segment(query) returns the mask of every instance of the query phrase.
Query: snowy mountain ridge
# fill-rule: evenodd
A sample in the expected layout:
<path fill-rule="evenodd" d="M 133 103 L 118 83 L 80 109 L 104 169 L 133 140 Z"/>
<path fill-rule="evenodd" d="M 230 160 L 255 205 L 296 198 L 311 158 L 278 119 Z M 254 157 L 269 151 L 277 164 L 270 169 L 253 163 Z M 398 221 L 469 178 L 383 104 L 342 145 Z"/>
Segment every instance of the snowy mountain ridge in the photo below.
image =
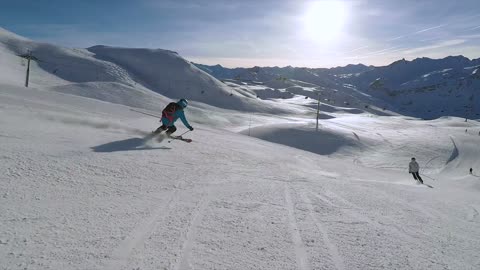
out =
<path fill-rule="evenodd" d="M 0 66 L 0 80 L 15 85 L 23 85 L 26 61 L 17 56 L 31 51 L 40 61 L 32 61 L 30 84 L 35 87 L 51 88 L 60 91 L 68 85 L 79 84 L 76 89 L 86 89 L 92 86 L 91 91 L 69 91 L 84 96 L 91 92 L 96 99 L 101 96 L 92 92 L 105 91 L 107 96 L 111 96 L 108 92 L 116 91 L 115 85 L 140 92 L 154 100 L 164 101 L 184 97 L 197 102 L 200 107 L 205 104 L 225 109 L 283 114 L 290 110 L 273 100 L 278 99 L 288 99 L 298 96 L 315 99 L 321 95 L 322 103 L 348 109 L 356 109 L 380 115 L 387 114 L 400 114 L 429 119 L 445 116 L 476 118 L 480 115 L 478 88 L 480 84 L 478 67 L 480 59 L 471 60 L 461 56 L 438 59 L 419 58 L 412 61 L 400 60 L 384 67 L 373 67 L 360 64 L 328 69 L 318 69 L 287 67 L 262 67 L 227 69 L 219 65 L 213 66 L 193 65 L 173 51 L 163 50 L 118 48 L 105 46 L 96 46 L 85 49 L 70 49 L 32 41 L 18 36 L 5 30 L 0 30 L 0 54 L 5 61 Z M 117 98 L 114 102 L 123 102 L 130 107 L 133 103 Z M 149 110 L 158 109 L 154 106 L 147 106 Z"/>
<path fill-rule="evenodd" d="M 0 55 L 2 59 L 0 66 L 0 81 L 18 85 L 24 85 L 26 60 L 18 56 L 30 53 L 39 60 L 31 62 L 30 83 L 32 87 L 59 89 L 66 85 L 79 84 L 77 88 L 85 89 L 94 85 L 95 91 L 116 91 L 109 88 L 115 84 L 148 94 L 154 99 L 173 99 L 184 98 L 225 109 L 272 112 L 282 113 L 283 109 L 270 103 L 258 101 L 238 94 L 235 90 L 199 69 L 172 51 L 157 49 L 134 49 L 103 46 L 95 46 L 85 49 L 71 49 L 28 40 L 20 37 L 4 29 L 0 29 Z"/>
<path fill-rule="evenodd" d="M 480 64 L 480 58 L 471 60 L 462 56 L 450 56 L 442 59 L 419 58 L 409 61 L 403 59 L 386 66 L 380 67 L 366 66 L 361 64 L 327 69 L 301 68 L 287 67 L 282 68 L 256 67 L 249 69 L 240 68 L 234 69 L 224 68 L 218 65 L 213 67 L 197 64 L 196 65 L 218 78 L 235 79 L 241 81 L 248 81 L 255 80 L 266 84 L 273 79 L 295 80 L 313 84 L 317 88 L 321 87 L 329 89 L 331 96 L 335 96 L 333 92 L 348 88 L 362 92 L 382 100 L 385 104 L 377 103 L 369 104 L 385 107 L 392 111 L 402 114 L 424 118 L 434 118 L 451 115 L 470 118 L 480 118 L 480 108 L 474 105 L 480 98 L 480 82 L 477 68 Z M 284 87 L 274 87 L 288 91 L 288 86 Z M 415 104 L 416 98 L 420 102 Z M 438 109 L 440 103 L 442 109 Z"/>

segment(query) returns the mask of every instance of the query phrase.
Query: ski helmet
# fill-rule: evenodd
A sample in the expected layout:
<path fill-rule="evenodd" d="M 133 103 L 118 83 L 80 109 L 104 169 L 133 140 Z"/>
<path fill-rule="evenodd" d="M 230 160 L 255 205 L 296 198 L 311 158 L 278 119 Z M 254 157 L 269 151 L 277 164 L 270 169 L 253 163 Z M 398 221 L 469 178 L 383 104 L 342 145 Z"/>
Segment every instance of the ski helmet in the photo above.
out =
<path fill-rule="evenodd" d="M 188 101 L 187 100 L 182 98 L 183 99 L 180 99 L 177 103 L 183 107 L 184 108 L 186 108 L 188 104 Z"/>

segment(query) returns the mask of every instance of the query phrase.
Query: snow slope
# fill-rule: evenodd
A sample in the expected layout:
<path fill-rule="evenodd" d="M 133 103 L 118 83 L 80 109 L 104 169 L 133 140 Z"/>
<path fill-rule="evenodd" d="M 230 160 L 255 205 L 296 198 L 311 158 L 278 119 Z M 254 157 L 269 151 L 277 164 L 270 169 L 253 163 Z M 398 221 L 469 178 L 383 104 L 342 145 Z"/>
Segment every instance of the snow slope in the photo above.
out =
<path fill-rule="evenodd" d="M 183 98 L 224 109 L 274 113 L 281 114 L 288 112 L 279 105 L 271 102 L 264 102 L 255 98 L 242 95 L 232 88 L 197 68 L 174 52 L 165 50 L 119 48 L 103 46 L 96 46 L 86 49 L 73 49 L 32 41 L 18 36 L 0 27 L 0 55 L 2 59 L 0 66 L 0 82 L 20 86 L 24 85 L 25 79 L 26 61 L 17 56 L 30 53 L 40 60 L 31 62 L 30 81 L 30 86 L 80 95 L 103 100 L 101 96 L 128 89 L 135 92 L 141 92 L 144 98 L 150 98 L 154 101 L 161 99 L 170 101 Z M 125 100 L 109 99 L 113 102 L 120 102 L 124 105 L 133 106 Z M 163 102 L 158 105 L 157 111 L 167 105 Z M 152 109 L 150 106 L 143 109 Z M 76 91 L 67 90 L 72 88 Z M 196 106 L 195 102 L 191 104 Z"/>
<path fill-rule="evenodd" d="M 368 117 L 364 115 L 346 116 L 323 121 L 318 138 L 332 147 L 328 152 L 316 154 L 196 123 L 196 130 L 188 135 L 194 142 L 145 142 L 144 138 L 156 125 L 156 120 L 131 111 L 125 106 L 67 94 L 0 84 L 0 169 L 3 173 L 0 179 L 0 259 L 3 269 L 313 269 L 478 269 L 480 265 L 478 249 L 480 245 L 480 201 L 477 176 L 469 176 L 464 168 L 480 165 L 475 155 L 479 150 L 478 137 L 479 123 L 465 123 L 453 118 L 422 122 L 405 118 Z M 422 168 L 429 167 L 428 160 L 438 156 L 429 175 L 425 180 L 433 189 L 416 185 L 405 170 L 412 154 L 416 154 Z M 292 140 L 311 140 L 315 133 L 308 130 L 312 123 L 289 120 L 300 125 L 301 134 L 285 129 L 276 136 Z M 265 116 L 263 131 L 278 129 L 274 117 Z M 391 149 L 393 153 L 365 156 L 375 145 L 382 149 Z M 424 136 L 436 128 L 435 142 L 456 141 L 456 155 L 452 144 L 433 143 L 432 137 Z M 249 118 L 239 118 L 235 126 L 247 129 Z M 380 167 L 386 163 L 392 164 L 393 168 Z M 412 132 L 404 127 L 411 122 Z M 468 181 L 469 185 L 458 184 Z"/>
<path fill-rule="evenodd" d="M 95 46 L 87 49 L 94 54 L 96 58 L 112 62 L 122 67 L 130 72 L 135 81 L 137 81 L 148 88 L 174 99 L 186 98 L 224 108 L 245 110 L 249 108 L 252 101 L 248 102 L 241 96 L 234 95 L 233 90 L 226 85 L 197 68 L 187 61 L 179 56 L 176 52 L 161 50 L 115 48 L 103 46 Z"/>
<path fill-rule="evenodd" d="M 98 46 L 87 49 L 69 49 L 27 40 L 0 28 L 0 150 L 0 264 L 3 269 L 370 269 L 480 269 L 480 221 L 480 160 L 480 123 L 449 116 L 429 121 L 394 114 L 375 97 L 344 81 L 342 72 L 371 72 L 373 67 L 349 66 L 332 71 L 286 68 L 285 74 L 294 74 L 295 78 L 279 78 L 258 68 L 249 70 L 250 81 L 229 80 L 223 83 L 203 73 L 172 51 L 104 47 Z M 189 97 L 193 101 L 185 113 L 196 130 L 184 136 L 194 139 L 192 143 L 147 140 L 151 131 L 158 126 L 158 119 L 131 110 L 156 114 L 176 95 Z M 29 49 L 42 61 L 32 63 L 31 89 L 22 87 L 25 69 L 17 55 Z M 434 186 L 417 185 L 406 170 L 411 156 L 417 157 L 425 183 Z M 321 96 L 320 130 L 314 131 L 318 92 Z M 447 71 L 431 72 L 422 79 L 436 78 Z M 303 81 L 313 79 L 321 85 L 326 73 L 329 87 Z M 465 69 L 475 79 L 478 71 Z M 178 134 L 186 129 L 180 123 Z"/>

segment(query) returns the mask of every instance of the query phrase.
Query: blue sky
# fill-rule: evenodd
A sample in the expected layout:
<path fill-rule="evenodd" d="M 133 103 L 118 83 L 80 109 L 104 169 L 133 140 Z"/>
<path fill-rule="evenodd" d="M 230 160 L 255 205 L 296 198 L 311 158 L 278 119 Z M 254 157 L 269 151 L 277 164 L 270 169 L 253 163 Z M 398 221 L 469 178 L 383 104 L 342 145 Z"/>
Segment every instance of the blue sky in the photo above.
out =
<path fill-rule="evenodd" d="M 12 1 L 2 0 L 0 12 L 0 26 L 18 34 L 33 39 L 70 47 L 87 47 L 99 44 L 117 46 L 158 48 L 174 50 L 191 61 L 208 64 L 220 64 L 231 67 L 242 66 L 286 66 L 329 67 L 357 63 L 384 65 L 402 58 L 411 59 L 418 57 L 441 58 L 450 55 L 464 55 L 470 58 L 480 58 L 480 3 L 476 0 L 299 0 L 197 0 L 76 0 L 38 0 Z"/>

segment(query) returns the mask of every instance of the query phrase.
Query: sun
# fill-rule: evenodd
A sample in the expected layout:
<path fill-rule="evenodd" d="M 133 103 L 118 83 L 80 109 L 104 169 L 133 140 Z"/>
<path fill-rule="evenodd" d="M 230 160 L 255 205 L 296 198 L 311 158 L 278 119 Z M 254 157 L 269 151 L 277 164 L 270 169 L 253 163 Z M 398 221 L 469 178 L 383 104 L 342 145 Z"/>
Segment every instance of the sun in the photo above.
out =
<path fill-rule="evenodd" d="M 307 38 L 320 43 L 332 43 L 338 40 L 346 22 L 348 15 L 348 10 L 346 4 L 341 0 L 317 0 L 319 1 L 310 2 L 303 17 L 302 16 L 303 30 L 304 34 Z"/>

